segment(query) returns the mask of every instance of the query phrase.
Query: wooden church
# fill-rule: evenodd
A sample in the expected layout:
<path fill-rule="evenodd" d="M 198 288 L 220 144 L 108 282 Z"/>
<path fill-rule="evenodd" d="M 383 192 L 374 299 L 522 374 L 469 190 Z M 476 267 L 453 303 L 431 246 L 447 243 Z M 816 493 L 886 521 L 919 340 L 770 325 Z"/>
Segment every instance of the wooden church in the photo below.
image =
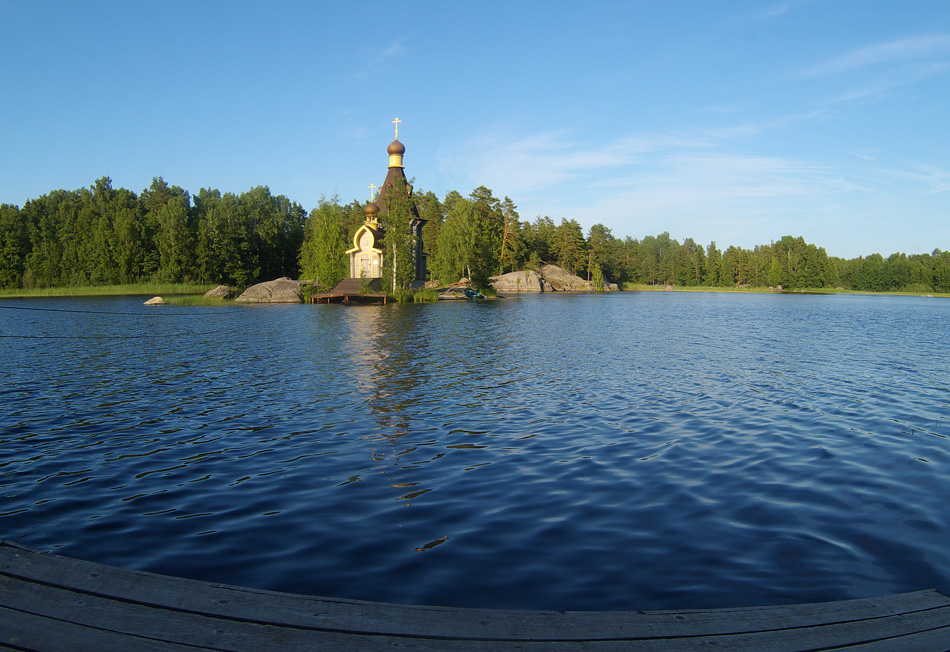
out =
<path fill-rule="evenodd" d="M 401 121 L 397 118 L 393 121 L 396 126 L 395 140 L 388 146 L 389 164 L 385 180 L 378 192 L 364 208 L 365 222 L 356 232 L 353 239 L 353 247 L 346 252 L 349 258 L 349 274 L 351 279 L 381 279 L 387 254 L 384 245 L 386 213 L 389 195 L 397 191 L 397 183 L 409 193 L 411 212 L 410 225 L 412 244 L 412 258 L 414 273 L 412 284 L 413 290 L 423 286 L 427 275 L 426 256 L 423 249 L 422 228 L 426 221 L 420 217 L 415 206 L 411 201 L 412 190 L 405 175 L 403 161 L 405 147 L 398 139 L 398 125 Z M 371 184 L 371 194 L 377 186 Z"/>

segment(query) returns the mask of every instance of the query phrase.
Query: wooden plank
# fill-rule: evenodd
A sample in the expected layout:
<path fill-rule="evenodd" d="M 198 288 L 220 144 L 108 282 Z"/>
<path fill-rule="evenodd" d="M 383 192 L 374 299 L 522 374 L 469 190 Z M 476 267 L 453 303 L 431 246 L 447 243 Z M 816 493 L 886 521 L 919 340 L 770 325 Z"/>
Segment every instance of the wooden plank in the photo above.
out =
<path fill-rule="evenodd" d="M 632 612 L 540 612 L 407 606 L 303 596 L 225 586 L 120 569 L 39 552 L 6 542 L 0 544 L 0 604 L 35 618 L 42 614 L 56 624 L 50 631 L 69 626 L 127 634 L 171 644 L 199 645 L 211 649 L 250 650 L 276 646 L 285 650 L 331 649 L 472 650 L 492 649 L 623 650 L 662 650 L 705 649 L 714 644 L 738 650 L 826 649 L 854 644 L 883 645 L 874 641 L 899 640 L 904 643 L 925 646 L 935 642 L 950 649 L 950 600 L 935 591 L 921 591 L 901 596 L 820 604 L 719 610 Z"/>
<path fill-rule="evenodd" d="M 16 567 L 16 575 L 105 595 L 115 595 L 168 607 L 250 620 L 265 614 L 274 622 L 292 626 L 321 627 L 350 631 L 370 625 L 377 632 L 413 635 L 443 635 L 506 638 L 516 636 L 527 639 L 590 639 L 598 637 L 646 637 L 721 634 L 818 625 L 911 612 L 949 604 L 950 600 L 933 590 L 889 597 L 814 604 L 720 610 L 629 612 L 534 612 L 396 605 L 295 595 L 206 583 L 134 571 L 128 571 L 43 553 L 8 544 L 0 547 L 0 571 Z"/>
<path fill-rule="evenodd" d="M 199 652 L 209 649 L 188 645 L 181 645 L 158 640 L 152 640 L 74 624 L 0 607 L 0 642 L 7 647 L 0 649 L 31 650 L 42 652 Z"/>
<path fill-rule="evenodd" d="M 950 649 L 950 627 L 940 627 L 942 628 L 887 639 L 879 641 L 848 646 L 846 649 L 853 652 L 945 652 Z"/>
<path fill-rule="evenodd" d="M 898 601 L 876 599 L 778 608 L 774 614 L 767 608 L 688 612 L 655 612 L 651 615 L 616 612 L 568 612 L 553 618 L 551 613 L 486 610 L 459 610 L 450 608 L 406 606 L 300 596 L 209 584 L 133 571 L 126 571 L 32 551 L 24 551 L 23 574 L 37 580 L 107 595 L 116 595 L 173 608 L 216 614 L 227 617 L 251 619 L 273 612 L 272 620 L 283 624 L 352 630 L 370 623 L 375 630 L 398 634 L 459 635 L 504 638 L 514 636 L 539 639 L 657 636 L 716 634 L 814 625 L 918 610 L 950 602 L 938 593 L 932 591 L 912 593 Z M 0 553 L 10 553 L 9 549 L 0 548 Z"/>
<path fill-rule="evenodd" d="M 92 650 L 104 652 L 134 650 L 165 652 L 181 652 L 185 650 L 229 650 L 235 652 L 272 649 L 287 652 L 315 650 L 360 650 L 364 652 L 395 649 L 422 652 L 436 651 L 455 652 L 489 650 L 556 650 L 562 652 L 593 650 L 601 652 L 660 652 L 706 650 L 713 646 L 736 651 L 753 650 L 757 652 L 833 649 L 838 646 L 849 648 L 856 641 L 867 641 L 869 634 L 862 631 L 856 639 L 847 632 L 838 632 L 838 640 L 824 637 L 820 640 L 800 636 L 798 632 L 747 634 L 735 636 L 714 636 L 645 640 L 579 641 L 517 641 L 407 638 L 331 632 L 313 632 L 275 628 L 262 628 L 245 636 L 238 623 L 216 623 L 217 629 L 206 631 L 204 638 L 193 638 L 190 643 L 179 644 L 168 637 L 186 640 L 195 635 L 187 620 L 195 615 L 143 614 L 144 622 L 152 628 L 133 636 L 107 629 L 92 628 L 65 621 L 38 617 L 20 612 L 10 619 L 8 611 L 0 608 L 1 637 L 3 642 L 45 652 Z M 881 650 L 945 650 L 950 643 L 950 631 L 932 630 L 917 638 L 905 636 L 878 641 L 871 647 L 858 648 L 870 652 Z M 121 626 L 129 626 L 128 618 L 121 617 Z M 108 627 L 120 627 L 119 622 Z"/>

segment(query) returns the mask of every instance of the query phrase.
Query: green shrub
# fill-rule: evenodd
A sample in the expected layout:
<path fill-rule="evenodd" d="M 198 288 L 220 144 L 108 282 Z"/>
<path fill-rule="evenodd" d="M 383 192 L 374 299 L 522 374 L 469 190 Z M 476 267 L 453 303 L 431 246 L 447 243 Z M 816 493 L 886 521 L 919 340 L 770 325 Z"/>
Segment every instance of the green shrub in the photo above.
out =
<path fill-rule="evenodd" d="M 169 296 L 163 297 L 165 304 L 179 306 L 217 306 L 232 303 L 232 300 L 208 297 L 197 295 L 185 295 Z"/>
<path fill-rule="evenodd" d="M 930 293 L 934 290 L 931 286 L 925 283 L 918 282 L 905 286 L 903 289 L 904 292 L 915 293 L 915 294 L 922 293 Z"/>
<path fill-rule="evenodd" d="M 408 303 L 414 301 L 414 295 L 412 291 L 406 290 L 397 290 L 389 295 L 391 299 L 397 302 L 402 303 Z"/>
<path fill-rule="evenodd" d="M 413 301 L 417 303 L 434 302 L 438 301 L 439 293 L 431 289 L 423 289 L 413 294 Z"/>

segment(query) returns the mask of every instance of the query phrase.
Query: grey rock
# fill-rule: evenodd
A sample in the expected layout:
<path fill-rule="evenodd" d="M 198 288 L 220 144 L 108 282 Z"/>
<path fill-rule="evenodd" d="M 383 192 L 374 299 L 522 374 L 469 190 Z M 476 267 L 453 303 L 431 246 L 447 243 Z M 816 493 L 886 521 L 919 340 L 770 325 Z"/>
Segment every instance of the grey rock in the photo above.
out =
<path fill-rule="evenodd" d="M 144 302 L 144 305 L 165 305 L 163 298 L 159 296 L 156 296 Z"/>
<path fill-rule="evenodd" d="M 228 286 L 220 285 L 215 288 L 205 293 L 203 296 L 209 298 L 230 299 L 235 296 Z"/>
<path fill-rule="evenodd" d="M 283 277 L 276 280 L 260 283 L 249 288 L 236 299 L 235 303 L 303 303 L 303 298 L 299 282 Z"/>
<path fill-rule="evenodd" d="M 544 291 L 544 279 L 538 272 L 531 270 L 512 272 L 498 276 L 492 277 L 491 284 L 497 292 L 507 293 L 528 292 L 538 293 Z"/>
<path fill-rule="evenodd" d="M 618 285 L 611 283 L 604 283 L 600 288 L 596 288 L 593 283 L 585 280 L 560 267 L 548 264 L 542 266 L 539 271 L 525 270 L 492 277 L 491 284 L 498 293 L 535 292 L 560 291 L 573 292 L 592 292 L 600 289 L 606 291 L 619 291 Z"/>

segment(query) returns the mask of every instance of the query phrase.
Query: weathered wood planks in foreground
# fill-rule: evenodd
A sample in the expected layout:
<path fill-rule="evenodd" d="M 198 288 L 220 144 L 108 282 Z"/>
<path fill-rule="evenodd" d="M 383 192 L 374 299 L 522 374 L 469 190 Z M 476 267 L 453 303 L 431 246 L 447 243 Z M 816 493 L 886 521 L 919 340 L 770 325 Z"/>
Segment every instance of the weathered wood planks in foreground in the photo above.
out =
<path fill-rule="evenodd" d="M 36 551 L 11 542 L 0 542 L 0 650 L 33 650 L 42 652 L 179 651 L 213 650 L 246 651 L 352 650 L 469 651 L 495 650 L 614 651 L 651 651 L 717 649 L 771 651 L 846 649 L 867 652 L 898 650 L 944 651 L 950 649 L 950 599 L 933 590 L 869 599 L 775 607 L 682 611 L 592 612 L 543 612 L 408 606 L 288 594 L 229 586 L 127 570 Z"/>

